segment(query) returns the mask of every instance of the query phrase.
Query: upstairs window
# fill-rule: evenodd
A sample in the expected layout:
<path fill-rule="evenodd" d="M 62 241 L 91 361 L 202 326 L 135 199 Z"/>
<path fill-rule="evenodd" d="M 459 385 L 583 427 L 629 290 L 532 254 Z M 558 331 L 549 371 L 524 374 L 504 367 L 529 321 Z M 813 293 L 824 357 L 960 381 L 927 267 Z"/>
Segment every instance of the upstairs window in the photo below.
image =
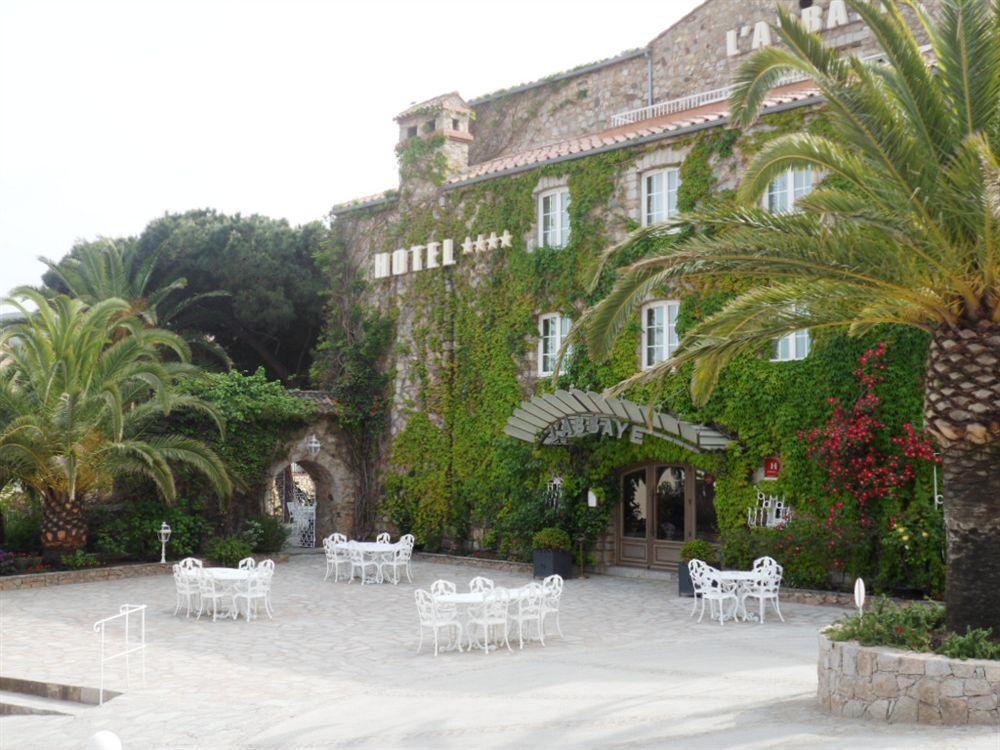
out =
<path fill-rule="evenodd" d="M 643 177 L 643 226 L 652 226 L 666 221 L 678 215 L 678 192 L 681 182 L 678 168 L 671 168 L 648 173 Z"/>
<path fill-rule="evenodd" d="M 676 350 L 679 344 L 679 340 L 676 330 L 677 319 L 680 305 L 678 301 L 663 301 L 650 304 L 644 307 L 642 311 L 642 368 L 647 369 L 670 358 Z"/>
<path fill-rule="evenodd" d="M 781 173 L 770 183 L 765 199 L 767 209 L 771 212 L 777 214 L 789 213 L 795 210 L 797 200 L 809 194 L 813 188 L 813 172 L 811 167 L 791 168 Z"/>
<path fill-rule="evenodd" d="M 539 246 L 544 247 L 560 248 L 568 245 L 570 234 L 570 221 L 569 214 L 570 194 L 567 188 L 558 188 L 539 194 L 538 202 Z"/>
<path fill-rule="evenodd" d="M 554 375 L 559 350 L 569 333 L 572 323 L 571 319 L 558 313 L 552 313 L 540 316 L 539 322 L 538 371 L 540 376 Z M 573 350 L 568 349 L 561 368 L 559 374 L 564 374 L 567 359 Z"/>
<path fill-rule="evenodd" d="M 805 359 L 809 354 L 811 342 L 808 330 L 803 329 L 784 336 L 778 339 L 775 344 L 775 351 L 772 361 L 792 361 Z"/>

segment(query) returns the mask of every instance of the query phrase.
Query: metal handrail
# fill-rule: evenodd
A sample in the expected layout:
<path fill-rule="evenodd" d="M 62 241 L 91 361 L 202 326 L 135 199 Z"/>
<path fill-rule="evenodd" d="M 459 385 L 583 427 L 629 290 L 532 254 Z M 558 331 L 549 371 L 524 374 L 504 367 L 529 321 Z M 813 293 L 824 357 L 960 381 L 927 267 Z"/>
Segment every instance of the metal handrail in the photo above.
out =
<path fill-rule="evenodd" d="M 125 657 L 126 663 L 126 685 L 130 685 L 130 655 L 138 652 L 142 654 L 141 665 L 141 680 L 145 683 L 145 620 L 146 604 L 140 605 L 122 604 L 118 614 L 95 622 L 93 627 L 94 631 L 100 634 L 99 655 L 100 674 L 99 705 L 103 705 L 103 699 L 105 675 L 105 663 L 113 659 Z M 109 655 L 105 654 L 105 646 L 106 624 L 122 618 L 124 625 L 124 633 L 125 647 L 122 651 Z M 139 612 L 139 644 L 130 647 L 130 616 Z"/>

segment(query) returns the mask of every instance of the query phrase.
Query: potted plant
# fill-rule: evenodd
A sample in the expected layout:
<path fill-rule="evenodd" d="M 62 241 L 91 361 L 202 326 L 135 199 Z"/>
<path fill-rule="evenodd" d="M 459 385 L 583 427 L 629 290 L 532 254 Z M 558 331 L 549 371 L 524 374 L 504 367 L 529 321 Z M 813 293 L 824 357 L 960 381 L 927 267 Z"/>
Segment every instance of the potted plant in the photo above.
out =
<path fill-rule="evenodd" d="M 536 533 L 532 538 L 534 574 L 536 578 L 542 578 L 556 573 L 564 578 L 570 578 L 572 573 L 572 556 L 570 552 L 571 540 L 566 532 L 557 528 L 545 528 Z"/>
<path fill-rule="evenodd" d="M 689 562 L 695 558 L 714 566 L 718 565 L 718 550 L 714 545 L 704 540 L 693 539 L 687 542 L 682 546 L 680 553 L 681 560 L 678 564 L 678 596 L 695 596 L 688 566 Z"/>

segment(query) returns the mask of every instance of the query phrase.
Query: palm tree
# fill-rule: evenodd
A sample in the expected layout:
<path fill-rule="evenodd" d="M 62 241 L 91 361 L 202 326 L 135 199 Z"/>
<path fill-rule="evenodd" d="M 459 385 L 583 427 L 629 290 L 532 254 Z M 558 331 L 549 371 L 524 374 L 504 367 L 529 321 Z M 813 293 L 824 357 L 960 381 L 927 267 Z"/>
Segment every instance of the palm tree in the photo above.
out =
<path fill-rule="evenodd" d="M 38 260 L 48 267 L 42 292 L 49 296 L 68 294 L 90 304 L 112 298 L 125 299 L 129 304 L 128 314 L 137 316 L 150 326 L 176 330 L 194 350 L 205 353 L 228 368 L 232 365 L 229 356 L 219 344 L 206 335 L 188 330 L 184 327 L 184 313 L 207 299 L 229 296 L 227 292 L 217 291 L 192 295 L 183 293 L 188 283 L 184 277 L 160 284 L 156 273 L 162 249 L 154 251 L 144 257 L 139 253 L 137 244 L 133 238 L 116 241 L 102 237 L 99 241 L 80 244 L 58 262 L 41 256 Z"/>
<path fill-rule="evenodd" d="M 673 358 L 618 385 L 619 389 L 664 378 L 680 365 L 694 361 L 692 393 L 699 404 L 709 397 L 725 364 L 737 355 L 758 353 L 792 331 L 846 327 L 856 335 L 884 323 L 926 330 L 932 338 L 926 370 L 925 425 L 940 445 L 946 482 L 945 514 L 949 561 L 946 600 L 949 626 L 957 631 L 1000 624 L 1000 355 L 1000 8 L 995 0 L 943 0 L 938 17 L 930 18 L 916 2 L 847 0 L 881 44 L 885 61 L 863 61 L 830 48 L 779 6 L 781 46 L 760 50 L 742 67 L 732 99 L 733 122 L 742 128 L 754 123 L 770 89 L 791 73 L 811 79 L 826 98 L 830 137 L 799 133 L 776 138 L 750 163 L 734 204 L 709 206 L 680 219 L 681 239 L 664 227 L 645 230 L 626 243 L 651 242 L 657 249 L 622 271 L 611 294 L 584 315 L 579 329 L 595 356 L 603 356 L 648 292 L 664 285 L 728 276 L 748 280 L 750 289 L 690 331 Z M 775 216 L 758 207 L 768 184 L 785 169 L 809 165 L 829 177 L 796 207 L 796 213 Z M 932 47 L 928 56 L 906 19 L 911 13 Z"/>
<path fill-rule="evenodd" d="M 110 488 L 117 477 L 136 475 L 150 478 L 169 502 L 177 496 L 172 465 L 184 464 L 205 476 L 222 497 L 231 494 L 231 481 L 221 459 L 201 441 L 155 429 L 163 418 L 176 410 L 197 410 L 210 416 L 223 429 L 211 405 L 177 390 L 176 385 L 197 369 L 187 363 L 190 349 L 175 333 L 148 326 L 130 313 L 129 303 L 114 297 L 89 306 L 80 300 L 61 295 L 51 299 L 36 291 L 27 290 L 7 301 L 22 313 L 22 322 L 0 329 L 0 414 L 0 488 L 15 480 L 43 499 L 43 545 L 48 555 L 84 547 L 88 539 L 81 501 L 91 492 Z M 169 350 L 176 361 L 163 361 L 161 350 Z"/>

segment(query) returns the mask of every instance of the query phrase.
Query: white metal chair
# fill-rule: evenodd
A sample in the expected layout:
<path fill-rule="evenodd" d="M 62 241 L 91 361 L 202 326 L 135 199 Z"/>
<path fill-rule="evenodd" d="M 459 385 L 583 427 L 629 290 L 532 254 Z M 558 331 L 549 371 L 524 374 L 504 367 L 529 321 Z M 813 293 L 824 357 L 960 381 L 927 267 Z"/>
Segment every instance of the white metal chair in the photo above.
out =
<path fill-rule="evenodd" d="M 203 569 L 203 561 L 197 558 L 192 557 L 188 557 L 181 560 L 177 563 L 182 569 L 188 570 Z"/>
<path fill-rule="evenodd" d="M 271 559 L 266 559 L 257 564 L 257 571 L 264 577 L 265 589 L 265 606 L 269 617 L 273 616 L 273 610 L 270 597 L 272 583 L 275 567 L 275 562 Z"/>
<path fill-rule="evenodd" d="M 457 645 L 458 650 L 462 652 L 461 641 L 462 626 L 458 619 L 456 608 L 441 606 L 436 602 L 433 595 L 419 588 L 415 593 L 415 598 L 420 624 L 420 641 L 418 645 L 417 654 L 421 651 L 425 629 L 432 629 L 434 639 L 434 655 L 437 656 L 439 649 L 439 639 L 438 634 L 440 630 L 446 630 L 449 634 L 448 646 Z M 449 635 L 454 631 L 454 636 Z"/>
<path fill-rule="evenodd" d="M 752 567 L 753 571 L 763 567 L 772 566 L 778 565 L 777 561 L 773 558 L 769 556 L 764 556 L 754 560 Z"/>
<path fill-rule="evenodd" d="M 690 576 L 694 593 L 693 607 L 689 617 L 693 617 L 698 608 L 700 602 L 703 610 L 704 603 L 702 596 L 704 586 L 703 579 L 701 575 L 702 570 L 708 567 L 706 563 L 698 559 L 693 559 L 688 562 L 688 569 Z"/>
<path fill-rule="evenodd" d="M 457 586 L 452 582 L 440 579 L 433 582 L 431 586 L 431 593 L 434 597 L 445 595 L 457 593 Z"/>
<path fill-rule="evenodd" d="M 390 571 L 389 579 L 394 585 L 398 584 L 400 577 L 400 568 L 406 573 L 408 580 L 412 583 L 412 577 L 410 577 L 409 564 L 412 548 L 400 541 L 389 557 L 381 562 L 380 569 L 383 580 L 386 580 L 386 570 Z"/>
<path fill-rule="evenodd" d="M 533 623 L 536 627 L 540 643 L 544 646 L 544 630 L 542 626 L 543 615 L 542 604 L 545 592 L 542 585 L 536 582 L 531 582 L 525 588 L 528 594 L 517 598 L 516 607 L 510 616 L 512 621 L 517 624 L 519 648 L 523 649 L 525 627 Z"/>
<path fill-rule="evenodd" d="M 754 570 L 758 575 L 740 594 L 740 604 L 745 613 L 745 599 L 750 598 L 758 599 L 759 613 L 759 623 L 764 624 L 765 601 L 771 601 L 773 606 L 781 621 L 784 622 L 779 605 L 779 593 L 783 575 L 783 567 L 771 558 L 762 558 L 754 563 Z"/>
<path fill-rule="evenodd" d="M 725 619 L 725 604 L 731 601 L 733 605 L 732 615 L 735 619 L 739 604 L 739 599 L 731 587 L 726 586 L 719 575 L 719 571 L 700 560 L 701 565 L 692 567 L 689 562 L 689 569 L 692 573 L 692 582 L 696 593 L 701 599 L 701 610 L 698 620 L 699 624 L 703 618 L 705 601 L 709 601 L 710 619 L 716 619 L 716 609 L 718 609 L 718 618 L 721 627 Z"/>
<path fill-rule="evenodd" d="M 556 573 L 545 578 L 542 583 L 543 594 L 542 605 L 542 632 L 544 633 L 545 620 L 550 614 L 555 616 L 556 629 L 560 638 L 563 638 L 559 617 L 560 606 L 564 583 L 563 578 Z"/>
<path fill-rule="evenodd" d="M 345 535 L 338 533 L 334 533 L 324 539 L 323 544 L 326 561 L 326 569 L 324 580 L 327 580 L 332 571 L 335 576 L 335 582 L 339 582 L 339 567 L 342 565 L 350 566 L 351 562 L 349 554 L 346 546 L 347 540 Z"/>
<path fill-rule="evenodd" d="M 391 542 L 391 535 L 387 532 L 380 532 L 376 537 L 376 542 L 383 543 L 387 544 Z"/>
<path fill-rule="evenodd" d="M 221 614 L 224 618 L 232 613 L 232 609 L 229 605 L 234 604 L 232 591 L 211 576 L 202 571 L 198 576 L 199 590 L 199 608 L 197 616 L 199 620 L 208 603 L 211 607 L 213 623 L 215 622 L 220 614 L 220 603 L 226 603 L 225 611 Z"/>
<path fill-rule="evenodd" d="M 494 581 L 490 579 L 481 576 L 477 576 L 470 580 L 469 589 L 471 593 L 481 593 L 494 590 L 495 586 Z"/>
<path fill-rule="evenodd" d="M 413 534 L 405 534 L 400 537 L 400 543 L 407 543 L 412 549 L 415 545 L 415 538 Z"/>
<path fill-rule="evenodd" d="M 256 560 L 252 557 L 248 557 L 240 560 L 238 564 L 238 569 L 243 570 L 251 570 L 255 568 L 256 564 Z"/>
<path fill-rule="evenodd" d="M 348 551 L 351 563 L 351 576 L 349 582 L 353 582 L 355 570 L 359 572 L 362 586 L 368 581 L 367 572 L 371 568 L 374 574 L 370 580 L 374 582 L 380 582 L 381 578 L 381 559 L 373 557 L 367 557 L 362 549 L 353 543 L 348 546 Z"/>
<path fill-rule="evenodd" d="M 415 537 L 411 534 L 404 534 L 400 539 L 400 544 L 404 544 L 408 547 L 409 553 L 406 562 L 406 572 L 408 580 L 412 583 L 412 577 L 410 564 L 415 545 Z"/>
<path fill-rule="evenodd" d="M 176 592 L 176 603 L 174 615 L 179 611 L 182 599 L 186 601 L 186 617 L 190 616 L 192 605 L 192 598 L 198 598 L 200 590 L 198 576 L 199 568 L 190 567 L 185 569 L 179 564 L 173 564 L 172 569 Z"/>
<path fill-rule="evenodd" d="M 509 628 L 510 624 L 509 611 L 510 600 L 508 591 L 502 588 L 487 591 L 481 604 L 470 606 L 468 610 L 468 641 L 470 650 L 474 647 L 483 647 L 484 653 L 488 655 L 492 632 L 495 643 L 499 649 L 501 630 L 503 637 L 503 641 L 509 650 L 512 651 L 509 641 Z M 483 639 L 481 645 L 478 638 L 479 628 L 483 633 Z"/>
<path fill-rule="evenodd" d="M 268 602 L 269 589 L 273 570 L 260 566 L 254 570 L 250 576 L 243 580 L 237 582 L 233 596 L 233 619 L 237 618 L 239 611 L 239 601 L 245 601 L 247 623 L 257 615 L 257 603 L 261 601 L 270 620 L 272 616 Z"/>

